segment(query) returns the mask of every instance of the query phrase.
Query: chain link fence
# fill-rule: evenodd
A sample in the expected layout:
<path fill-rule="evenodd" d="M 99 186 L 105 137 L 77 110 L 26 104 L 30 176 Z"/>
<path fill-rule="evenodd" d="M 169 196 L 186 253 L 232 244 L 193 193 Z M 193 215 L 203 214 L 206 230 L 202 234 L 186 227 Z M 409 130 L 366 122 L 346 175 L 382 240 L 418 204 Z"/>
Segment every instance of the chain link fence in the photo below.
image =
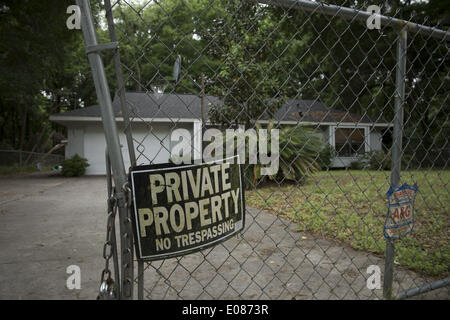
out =
<path fill-rule="evenodd" d="M 420 4 L 389 6 L 383 2 L 332 1 L 337 5 L 301 0 L 247 1 L 216 0 L 114 1 L 105 3 L 106 20 L 97 20 L 97 32 L 110 38 L 114 54 L 104 53 L 105 64 L 114 63 L 117 80 L 109 84 L 117 96 L 112 103 L 102 89 L 102 67 L 99 52 L 109 46 L 98 46 L 90 19 L 87 1 L 80 1 L 84 37 L 97 88 L 116 186 L 126 186 L 127 179 L 121 155 L 113 150 L 117 140 L 112 112 L 124 118 L 117 128 L 127 141 L 129 164 L 134 165 L 170 162 L 171 133 L 181 127 L 193 133 L 212 127 L 223 129 L 240 127 L 247 129 L 275 128 L 280 130 L 279 173 L 269 177 L 254 174 L 256 165 L 245 164 L 246 206 L 246 227 L 241 234 L 212 248 L 181 257 L 151 262 L 133 261 L 130 213 L 124 204 L 121 219 L 121 256 L 121 284 L 121 298 L 158 299 L 360 299 L 402 298 L 411 296 L 448 298 L 449 250 L 449 124 L 449 33 L 434 27 L 439 21 L 438 17 L 427 20 Z M 414 231 L 398 240 L 385 240 L 383 229 L 388 209 L 387 192 L 391 185 L 398 187 L 404 183 L 418 186 L 414 212 Z M 193 142 L 194 156 L 202 153 L 205 144 Z M 365 10 L 371 5 L 379 5 L 381 16 Z M 123 188 L 116 190 L 120 207 Z"/>
<path fill-rule="evenodd" d="M 6 168 L 36 168 L 40 170 L 48 169 L 51 167 L 61 164 L 64 160 L 64 156 L 60 155 L 41 153 L 32 152 L 17 150 L 0 150 L 0 166 Z"/>

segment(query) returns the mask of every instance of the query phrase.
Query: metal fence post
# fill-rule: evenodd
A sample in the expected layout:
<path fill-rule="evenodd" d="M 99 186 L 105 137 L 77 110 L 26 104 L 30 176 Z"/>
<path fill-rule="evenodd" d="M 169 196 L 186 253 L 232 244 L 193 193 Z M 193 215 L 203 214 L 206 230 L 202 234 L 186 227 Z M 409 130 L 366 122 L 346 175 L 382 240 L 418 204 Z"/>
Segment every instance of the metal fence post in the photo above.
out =
<path fill-rule="evenodd" d="M 132 135 L 131 128 L 129 112 L 127 105 L 126 106 L 125 87 L 121 68 L 120 55 L 117 49 L 114 54 L 114 61 L 115 71 L 117 79 L 118 89 L 118 95 L 119 95 L 122 113 L 123 118 L 124 130 L 127 142 L 128 150 L 131 166 L 136 165 L 136 159 Z M 117 40 L 115 31 L 113 18 L 111 4 L 109 0 L 104 0 L 108 27 L 110 38 L 112 42 L 116 42 Z"/>
<path fill-rule="evenodd" d="M 403 123 L 403 107 L 405 96 L 406 55 L 407 47 L 407 32 L 406 28 L 402 28 L 398 34 L 396 54 L 396 59 L 397 63 L 396 68 L 396 81 L 395 104 L 394 126 L 393 135 L 392 157 L 391 178 L 391 185 L 399 187 L 401 179 L 400 174 L 401 169 L 402 147 Z M 386 243 L 383 297 L 386 299 L 392 299 L 392 288 L 394 268 L 395 248 L 393 240 L 387 240 Z"/>
<path fill-rule="evenodd" d="M 118 201 L 121 239 L 121 285 L 122 289 L 121 296 L 122 299 L 131 299 L 133 294 L 133 270 L 132 243 L 133 239 L 131 225 L 126 202 L 126 196 L 124 191 L 127 181 L 119 140 L 109 89 L 102 60 L 99 51 L 107 46 L 99 46 L 97 40 L 96 34 L 88 0 L 77 0 L 77 4 L 80 8 L 81 14 L 81 25 L 86 49 L 88 49 L 88 57 L 92 72 L 97 96 L 101 111 L 103 126 L 105 133 L 106 142 L 110 157 L 115 185 L 117 189 L 116 194 Z"/>
<path fill-rule="evenodd" d="M 136 158 L 132 134 L 130 119 L 130 113 L 126 103 L 125 88 L 121 67 L 120 56 L 117 49 L 114 55 L 114 63 L 116 76 L 117 78 L 118 90 L 123 118 L 124 130 L 126 137 L 130 161 L 131 166 L 136 166 Z M 112 42 L 116 42 L 117 40 L 112 12 L 111 4 L 109 0 L 104 1 L 110 38 Z M 138 269 L 138 299 L 141 300 L 143 299 L 144 266 L 143 261 L 139 260 L 137 261 Z"/>

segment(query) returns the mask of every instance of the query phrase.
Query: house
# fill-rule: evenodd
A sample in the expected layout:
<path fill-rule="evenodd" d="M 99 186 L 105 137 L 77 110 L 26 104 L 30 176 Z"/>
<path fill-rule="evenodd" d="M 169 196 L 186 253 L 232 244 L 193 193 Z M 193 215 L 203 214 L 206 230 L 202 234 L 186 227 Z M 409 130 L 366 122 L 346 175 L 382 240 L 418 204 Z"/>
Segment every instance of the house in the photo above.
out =
<path fill-rule="evenodd" d="M 281 108 L 277 110 L 273 115 L 268 114 L 262 115 L 262 120 L 257 121 L 261 123 L 267 123 L 269 119 L 273 119 L 276 125 L 298 125 L 298 124 L 311 126 L 322 132 L 324 143 L 330 144 L 335 151 L 336 156 L 332 160 L 331 167 L 336 168 L 342 168 L 347 167 L 360 156 L 367 152 L 382 150 L 383 138 L 383 134 L 391 134 L 387 129 L 394 125 L 388 122 L 381 117 L 374 119 L 366 115 L 361 115 L 344 111 L 332 109 L 320 102 L 315 100 L 308 100 L 288 99 Z"/>
<path fill-rule="evenodd" d="M 126 92 L 126 100 L 130 109 L 131 123 L 137 159 L 137 164 L 164 163 L 170 158 L 171 142 L 171 132 L 175 129 L 183 128 L 188 130 L 192 138 L 192 145 L 194 150 L 193 159 L 201 156 L 197 150 L 201 150 L 201 100 L 197 95 L 181 94 L 166 94 L 158 95 L 141 92 Z M 382 150 L 382 130 L 392 125 L 380 119 L 374 120 L 369 117 L 332 109 L 317 101 L 289 99 L 274 115 L 264 115 L 256 121 L 263 124 L 272 119 L 279 125 L 312 125 L 323 133 L 323 140 L 334 147 L 337 152 L 337 157 L 333 159 L 332 167 L 346 167 L 360 155 L 367 151 Z M 87 158 L 90 165 L 86 170 L 86 174 L 105 174 L 105 150 L 106 146 L 99 105 L 51 115 L 50 120 L 67 127 L 68 137 L 65 153 L 66 159 L 76 154 Z M 115 96 L 112 104 L 116 120 L 126 169 L 130 166 L 119 97 Z M 205 105 L 217 105 L 222 102 L 217 98 L 212 96 L 205 96 Z"/>
<path fill-rule="evenodd" d="M 192 137 L 202 136 L 193 134 L 196 132 L 201 134 L 201 100 L 197 95 L 179 94 L 168 94 L 158 95 L 140 92 L 126 92 L 126 100 L 131 111 L 130 114 L 133 137 L 137 160 L 137 164 L 166 163 L 170 157 L 171 143 L 170 139 L 172 130 L 180 128 L 189 130 Z M 49 119 L 66 127 L 68 133 L 65 157 L 69 158 L 76 154 L 87 158 L 90 165 L 86 170 L 86 174 L 105 174 L 105 154 L 106 144 L 101 117 L 100 107 L 97 105 L 52 115 Z M 119 98 L 116 94 L 112 104 L 116 120 L 125 166 L 128 170 L 130 164 Z M 217 98 L 210 96 L 205 96 L 205 105 L 220 103 Z M 200 150 L 201 141 L 195 138 L 193 142 L 194 150 Z M 194 159 L 199 156 L 194 154 Z"/>

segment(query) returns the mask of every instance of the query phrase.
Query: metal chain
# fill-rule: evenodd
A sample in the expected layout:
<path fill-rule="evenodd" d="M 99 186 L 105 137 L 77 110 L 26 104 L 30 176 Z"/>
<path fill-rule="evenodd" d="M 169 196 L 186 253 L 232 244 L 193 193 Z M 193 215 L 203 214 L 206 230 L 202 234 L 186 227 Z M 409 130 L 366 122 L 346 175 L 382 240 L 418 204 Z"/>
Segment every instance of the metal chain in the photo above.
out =
<path fill-rule="evenodd" d="M 105 261 L 105 266 L 101 274 L 101 283 L 98 297 L 96 298 L 99 300 L 113 300 L 118 298 L 117 289 L 114 280 L 112 279 L 111 272 L 109 268 L 109 264 L 110 260 L 116 253 L 116 244 L 112 237 L 114 230 L 115 218 L 117 210 L 117 201 L 114 196 L 110 196 L 107 201 L 108 205 L 108 212 L 107 225 L 106 240 L 104 244 L 103 251 L 103 257 Z"/>

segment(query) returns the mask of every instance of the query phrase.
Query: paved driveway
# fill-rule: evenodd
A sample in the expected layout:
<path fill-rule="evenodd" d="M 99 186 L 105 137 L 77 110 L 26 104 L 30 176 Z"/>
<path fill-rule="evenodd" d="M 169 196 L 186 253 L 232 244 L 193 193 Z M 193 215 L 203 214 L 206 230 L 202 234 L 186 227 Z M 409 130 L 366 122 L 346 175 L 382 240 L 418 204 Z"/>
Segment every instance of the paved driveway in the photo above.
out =
<path fill-rule="evenodd" d="M 312 298 L 331 299 L 374 298 L 381 297 L 381 290 L 372 291 L 366 288 L 367 266 L 377 264 L 383 271 L 383 260 L 373 255 L 343 247 L 329 241 L 296 232 L 295 225 L 264 212 L 248 208 L 246 230 L 242 236 L 244 241 L 234 238 L 217 247 L 176 259 L 153 263 L 145 273 L 145 287 L 153 290 L 146 292 L 150 298 L 217 298 L 231 299 L 239 297 L 251 299 L 279 298 L 284 299 L 307 299 Z M 95 299 L 103 263 L 101 255 L 105 234 L 106 212 L 106 186 L 104 177 L 65 178 L 53 175 L 40 173 L 31 175 L 0 178 L 0 299 Z M 69 290 L 66 286 L 67 277 L 66 268 L 71 265 L 78 265 L 81 270 L 81 290 Z M 419 285 L 418 275 L 405 270 L 397 270 L 395 286 L 412 287 L 414 278 Z M 434 297 L 448 299 L 449 291 L 444 288 L 420 298 Z"/>
<path fill-rule="evenodd" d="M 5 299 L 91 299 L 95 297 L 99 282 L 102 265 L 101 250 L 105 235 L 105 200 L 106 189 L 104 177 L 65 178 L 40 174 L 0 179 L 0 298 Z M 67 290 L 66 285 L 67 274 L 65 269 L 71 265 L 78 265 L 81 270 L 81 290 Z"/>

